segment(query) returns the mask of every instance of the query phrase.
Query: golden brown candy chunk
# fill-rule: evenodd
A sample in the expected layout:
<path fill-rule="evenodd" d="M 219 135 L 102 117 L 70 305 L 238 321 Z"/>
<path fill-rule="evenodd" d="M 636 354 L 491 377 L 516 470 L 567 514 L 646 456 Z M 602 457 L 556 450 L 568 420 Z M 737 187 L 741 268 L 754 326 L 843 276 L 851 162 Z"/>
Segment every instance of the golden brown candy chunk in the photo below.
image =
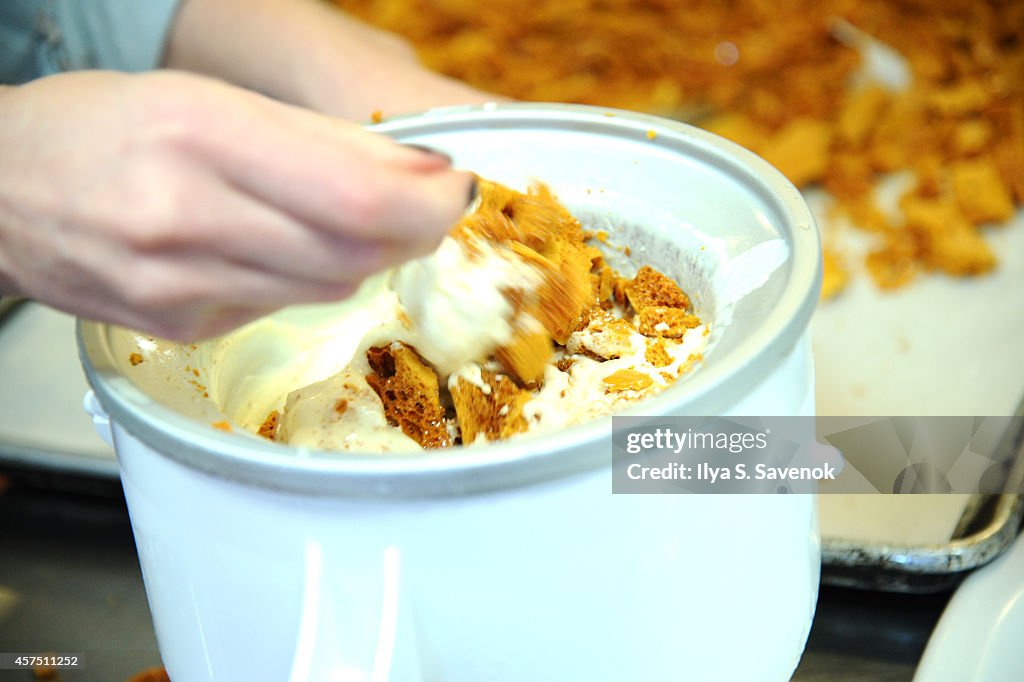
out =
<path fill-rule="evenodd" d="M 1008 220 L 1013 216 L 1015 209 L 1010 191 L 1002 182 L 997 166 L 991 161 L 982 159 L 959 162 L 951 167 L 954 192 L 958 205 L 963 213 L 972 223 L 1001 222 Z"/>
<path fill-rule="evenodd" d="M 828 154 L 832 133 L 829 125 L 823 122 L 807 118 L 794 120 L 760 147 L 760 154 L 782 172 L 796 185 L 801 186 L 821 179 L 827 170 L 829 158 Z"/>
<path fill-rule="evenodd" d="M 448 421 L 440 401 L 438 379 L 434 370 L 427 366 L 414 350 L 402 343 L 396 342 L 384 347 L 372 347 L 367 352 L 367 358 L 373 372 L 366 376 L 366 381 L 382 400 L 387 421 L 400 427 L 404 433 L 425 448 L 447 447 L 452 444 L 448 429 Z"/>
<path fill-rule="evenodd" d="M 883 289 L 893 289 L 901 287 L 913 280 L 918 270 L 918 264 L 913 241 L 902 234 L 890 238 L 883 247 L 870 252 L 866 257 L 865 263 L 869 273 L 877 285 Z"/>
<path fill-rule="evenodd" d="M 497 350 L 496 356 L 506 371 L 515 376 L 523 384 L 529 386 L 538 384 L 543 378 L 545 370 L 552 356 L 553 350 L 551 338 L 545 331 L 541 331 L 518 333 L 511 343 Z"/>
<path fill-rule="evenodd" d="M 563 101 L 621 108 L 688 120 L 737 142 L 774 163 L 799 186 L 822 181 L 857 228 L 871 230 L 869 251 L 887 251 L 889 237 L 855 219 L 853 201 L 873 201 L 874 190 L 891 173 L 918 173 L 922 156 L 935 157 L 946 195 L 953 196 L 951 170 L 956 163 L 989 156 L 1018 212 L 1024 200 L 1024 43 L 1021 39 L 1024 11 L 1017 0 L 938 2 L 907 0 L 864 2 L 841 0 L 770 4 L 757 0 L 722 3 L 644 3 L 644 12 L 634 12 L 631 0 L 579 3 L 541 0 L 536 13 L 523 13 L 515 0 L 490 0 L 483 11 L 480 3 L 425 3 L 418 0 L 332 0 L 352 13 L 410 38 L 429 67 L 486 90 L 526 101 Z M 913 76 L 909 85 L 876 85 L 859 39 L 851 25 L 896 50 Z M 927 247 L 883 256 L 896 282 L 909 272 L 933 269 L 925 260 L 946 247 Z M 970 192 L 962 209 L 967 216 L 1001 214 L 1006 203 L 992 195 L 976 207 Z M 524 35 L 529 35 L 529 50 L 518 49 Z M 580 36 L 585 36 L 585 55 L 580 50 Z M 886 76 L 900 71 L 884 67 Z M 891 220 L 901 226 L 902 215 Z"/>
<path fill-rule="evenodd" d="M 823 276 L 822 287 L 820 296 L 821 300 L 828 300 L 839 294 L 845 287 L 848 281 L 848 272 L 839 254 L 830 249 L 823 249 Z"/>
<path fill-rule="evenodd" d="M 904 199 L 901 203 L 906 219 L 906 233 L 902 238 L 902 254 L 912 249 L 917 258 L 930 268 L 958 276 L 976 275 L 995 268 L 996 258 L 978 230 L 974 227 L 955 202 L 948 199 L 930 199 L 911 196 Z"/>
<path fill-rule="evenodd" d="M 537 316 L 557 343 L 564 344 L 570 334 L 576 327 L 581 314 L 592 299 L 592 292 L 590 278 L 591 260 L 584 248 L 582 241 L 576 242 L 567 240 L 557 245 L 555 258 L 559 265 L 558 273 L 548 273 L 545 286 L 540 293 L 540 310 Z"/>
<path fill-rule="evenodd" d="M 566 351 L 573 354 L 584 353 L 604 359 L 618 358 L 633 353 L 632 338 L 636 331 L 629 322 L 599 307 L 594 307 L 588 311 L 586 326 L 578 333 L 571 336 L 566 345 Z"/>
<path fill-rule="evenodd" d="M 640 310 L 638 314 L 638 331 L 645 336 L 658 336 L 670 338 L 681 338 L 687 330 L 699 326 L 701 320 L 696 316 L 687 313 L 682 309 L 663 306 L 649 306 Z"/>
<path fill-rule="evenodd" d="M 506 376 L 482 370 L 481 381 L 488 389 L 483 388 L 461 377 L 456 378 L 450 387 L 457 418 L 461 427 L 463 444 L 472 444 L 481 434 L 488 440 L 502 439 L 527 430 L 527 423 L 522 414 L 523 406 L 532 397 L 529 392 L 517 386 L 513 380 Z"/>
<path fill-rule="evenodd" d="M 602 380 L 605 385 L 608 392 L 618 392 L 630 390 L 635 391 L 640 391 L 649 387 L 653 384 L 653 380 L 649 375 L 634 369 L 621 369 L 607 376 Z"/>
<path fill-rule="evenodd" d="M 551 340 L 563 345 L 578 324 L 583 310 L 594 299 L 590 276 L 594 256 L 584 243 L 584 235 L 579 223 L 555 198 L 545 186 L 539 184 L 524 194 L 493 182 L 480 179 L 480 206 L 453 228 L 452 235 L 463 242 L 472 253 L 473 238 L 482 238 L 506 247 L 541 272 L 543 280 L 538 290 L 528 297 L 521 292 L 504 292 L 513 302 L 516 315 L 532 318 L 540 322 L 543 332 L 523 324 L 511 342 L 496 353 L 505 368 L 523 384 L 531 385 L 539 382 L 551 352 Z"/>
<path fill-rule="evenodd" d="M 648 266 L 644 266 L 638 272 L 634 279 L 624 286 L 625 297 L 633 308 L 638 312 L 649 306 L 661 306 L 686 310 L 690 307 L 690 302 L 688 297 L 672 279 Z"/>
<path fill-rule="evenodd" d="M 648 363 L 655 367 L 665 367 L 671 365 L 673 360 L 667 349 L 663 339 L 658 338 L 648 343 L 645 353 L 645 358 Z"/>
<path fill-rule="evenodd" d="M 258 435 L 269 440 L 275 440 L 280 417 L 280 412 L 277 410 L 272 410 L 267 416 L 264 421 L 257 430 Z"/>

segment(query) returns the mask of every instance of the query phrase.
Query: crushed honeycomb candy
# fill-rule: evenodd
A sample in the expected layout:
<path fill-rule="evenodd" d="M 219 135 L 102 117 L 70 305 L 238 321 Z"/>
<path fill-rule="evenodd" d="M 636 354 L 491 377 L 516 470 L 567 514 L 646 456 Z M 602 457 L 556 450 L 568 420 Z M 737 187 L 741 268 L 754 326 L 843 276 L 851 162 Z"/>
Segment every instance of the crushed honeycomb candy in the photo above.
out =
<path fill-rule="evenodd" d="M 821 300 L 828 300 L 834 297 L 845 288 L 848 282 L 848 272 L 838 253 L 831 249 L 823 249 L 823 276 L 822 287 L 820 296 Z"/>
<path fill-rule="evenodd" d="M 996 258 L 988 244 L 976 228 L 968 224 L 962 224 L 957 227 L 950 227 L 934 237 L 928 244 L 925 259 L 926 264 L 933 268 L 955 276 L 974 276 L 990 271 L 996 266 Z"/>
<path fill-rule="evenodd" d="M 821 181 L 840 203 L 864 199 L 883 174 L 915 171 L 922 156 L 935 156 L 942 171 L 930 185 L 934 196 L 951 194 L 951 168 L 958 162 L 988 155 L 1019 212 L 1024 196 L 1024 4 L 1011 0 L 930 3 L 917 0 L 828 0 L 770 4 L 760 0 L 739 0 L 727 3 L 645 3 L 641 12 L 628 0 L 573 3 L 543 0 L 529 13 L 513 0 L 490 0 L 486 3 L 425 3 L 418 0 L 332 0 L 355 15 L 408 37 L 427 66 L 483 89 L 527 101 L 563 101 L 613 107 L 691 120 L 758 153 L 781 168 L 798 185 Z M 876 66 L 863 41 L 843 38 L 844 22 L 891 48 L 905 63 L 911 84 L 879 82 L 900 69 Z M 952 251 L 922 245 L 898 256 L 918 259 L 913 269 L 936 269 L 935 255 Z M 965 204 L 962 209 L 973 223 L 980 214 L 1001 214 L 1002 202 L 986 201 L 980 212 Z M 888 251 L 890 238 L 870 225 L 872 253 Z M 936 232 L 916 236 L 929 240 Z"/>
<path fill-rule="evenodd" d="M 527 193 L 521 193 L 502 185 L 480 179 L 480 204 L 477 210 L 462 219 L 452 230 L 452 235 L 466 243 L 472 237 L 483 238 L 506 246 L 542 273 L 543 280 L 534 297 L 514 301 L 517 316 L 526 316 L 540 322 L 549 338 L 543 340 L 536 329 L 526 326 L 519 330 L 508 345 L 498 352 L 506 368 L 524 384 L 536 383 L 543 374 L 542 363 L 548 360 L 551 340 L 563 345 L 576 326 L 582 312 L 593 300 L 594 294 L 590 275 L 593 265 L 593 250 L 585 244 L 585 235 L 579 222 L 560 204 L 547 187 L 537 184 Z M 514 292 L 505 292 L 508 298 Z"/>
<path fill-rule="evenodd" d="M 633 369 L 620 369 L 605 377 L 602 380 L 605 385 L 608 392 L 636 391 L 641 391 L 650 387 L 654 382 L 651 376 L 643 372 Z"/>
<path fill-rule="evenodd" d="M 639 310 L 637 317 L 637 330 L 645 336 L 658 336 L 670 338 L 681 338 L 687 331 L 700 325 L 700 320 L 697 316 L 689 314 L 682 309 L 663 306 L 649 306 Z"/>
<path fill-rule="evenodd" d="M 272 441 L 275 440 L 280 414 L 278 410 L 272 410 L 267 416 L 258 429 L 258 435 Z"/>
<path fill-rule="evenodd" d="M 400 427 L 404 433 L 425 448 L 445 447 L 451 445 L 445 412 L 440 402 L 438 379 L 434 370 L 427 366 L 413 349 L 401 343 L 383 347 L 372 347 L 367 352 L 367 358 L 373 372 L 366 376 L 366 381 L 380 398 L 388 421 Z"/>
<path fill-rule="evenodd" d="M 781 171 L 796 185 L 805 185 L 822 179 L 829 164 L 829 152 L 832 134 L 831 128 L 827 123 L 807 118 L 794 120 L 778 133 L 759 147 L 759 154 Z"/>
<path fill-rule="evenodd" d="M 919 268 L 919 263 L 912 240 L 905 237 L 893 237 L 882 247 L 874 250 L 867 255 L 865 262 L 868 271 L 877 285 L 882 289 L 893 289 L 901 287 L 908 283 L 917 275 Z"/>
<path fill-rule="evenodd" d="M 953 187 L 957 202 L 965 217 L 973 223 L 1002 222 L 1009 220 L 1014 214 L 1014 205 L 1009 189 L 1002 183 L 998 168 L 990 159 L 973 159 L 955 164 L 951 168 Z"/>
<path fill-rule="evenodd" d="M 648 363 L 655 367 L 665 367 L 672 364 L 673 360 L 666 347 L 664 339 L 657 338 L 648 342 L 645 352 L 645 358 Z"/>
<path fill-rule="evenodd" d="M 612 289 L 613 301 L 620 305 L 625 305 L 627 301 L 626 288 L 630 284 L 631 280 L 619 277 L 616 277 L 613 282 Z"/>
<path fill-rule="evenodd" d="M 481 436 L 490 441 L 506 438 L 525 431 L 528 425 L 522 413 L 523 407 L 532 396 L 530 392 L 521 388 L 508 376 L 481 370 L 481 380 L 490 390 L 486 391 L 459 376 L 450 386 L 451 395 L 464 444 L 471 444 Z"/>
<path fill-rule="evenodd" d="M 648 266 L 643 266 L 638 272 L 635 278 L 624 286 L 624 293 L 630 304 L 637 311 L 653 306 L 676 308 L 687 310 L 691 305 L 688 297 L 672 279 Z"/>
<path fill-rule="evenodd" d="M 571 335 L 566 344 L 566 351 L 571 354 L 586 353 L 604 359 L 614 359 L 633 353 L 632 340 L 635 329 L 625 320 L 599 308 L 592 315 L 586 327 L 582 330 Z"/>
<path fill-rule="evenodd" d="M 543 377 L 545 369 L 549 363 L 553 353 L 553 345 L 550 337 L 545 331 L 518 333 L 512 342 L 496 351 L 496 357 L 507 372 L 514 376 L 525 385 L 536 385 Z"/>

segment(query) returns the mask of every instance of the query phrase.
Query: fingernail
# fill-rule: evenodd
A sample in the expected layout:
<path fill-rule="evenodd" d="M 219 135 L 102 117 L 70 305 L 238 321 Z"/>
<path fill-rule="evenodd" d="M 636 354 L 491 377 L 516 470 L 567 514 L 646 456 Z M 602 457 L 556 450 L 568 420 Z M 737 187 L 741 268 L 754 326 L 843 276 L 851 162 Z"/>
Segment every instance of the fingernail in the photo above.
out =
<path fill-rule="evenodd" d="M 474 175 L 471 180 L 471 184 L 469 190 L 467 206 L 466 212 L 468 213 L 474 211 L 477 206 L 477 201 L 479 197 L 479 187 L 477 177 Z"/>
<path fill-rule="evenodd" d="M 404 143 L 403 146 L 430 155 L 444 159 L 447 164 L 451 165 L 453 160 L 448 154 L 433 148 L 423 145 L 411 143 Z"/>

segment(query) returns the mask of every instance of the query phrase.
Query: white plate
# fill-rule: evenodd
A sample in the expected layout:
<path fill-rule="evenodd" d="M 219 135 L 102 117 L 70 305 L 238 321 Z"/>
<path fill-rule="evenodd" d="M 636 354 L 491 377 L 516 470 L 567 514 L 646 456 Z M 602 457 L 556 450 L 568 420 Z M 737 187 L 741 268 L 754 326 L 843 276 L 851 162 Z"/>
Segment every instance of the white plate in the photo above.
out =
<path fill-rule="evenodd" d="M 914 678 L 914 682 L 1018 682 L 1024 679 L 1024 649 L 1021 638 L 1024 633 L 1024 537 L 1019 537 L 1012 548 L 988 565 L 976 571 L 963 582 L 949 603 L 929 641 Z"/>

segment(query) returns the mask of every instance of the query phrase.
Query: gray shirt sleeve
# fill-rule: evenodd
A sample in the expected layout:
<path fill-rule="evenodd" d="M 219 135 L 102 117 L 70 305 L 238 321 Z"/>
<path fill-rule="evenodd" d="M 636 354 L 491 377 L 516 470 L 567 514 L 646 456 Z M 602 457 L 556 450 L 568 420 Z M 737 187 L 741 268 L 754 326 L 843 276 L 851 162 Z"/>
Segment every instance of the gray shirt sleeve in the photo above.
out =
<path fill-rule="evenodd" d="M 124 71 L 142 71 L 158 67 L 162 59 L 168 31 L 180 0 L 0 0 L 0 83 L 20 83 L 42 76 L 62 71 L 86 69 L 106 69 Z"/>

